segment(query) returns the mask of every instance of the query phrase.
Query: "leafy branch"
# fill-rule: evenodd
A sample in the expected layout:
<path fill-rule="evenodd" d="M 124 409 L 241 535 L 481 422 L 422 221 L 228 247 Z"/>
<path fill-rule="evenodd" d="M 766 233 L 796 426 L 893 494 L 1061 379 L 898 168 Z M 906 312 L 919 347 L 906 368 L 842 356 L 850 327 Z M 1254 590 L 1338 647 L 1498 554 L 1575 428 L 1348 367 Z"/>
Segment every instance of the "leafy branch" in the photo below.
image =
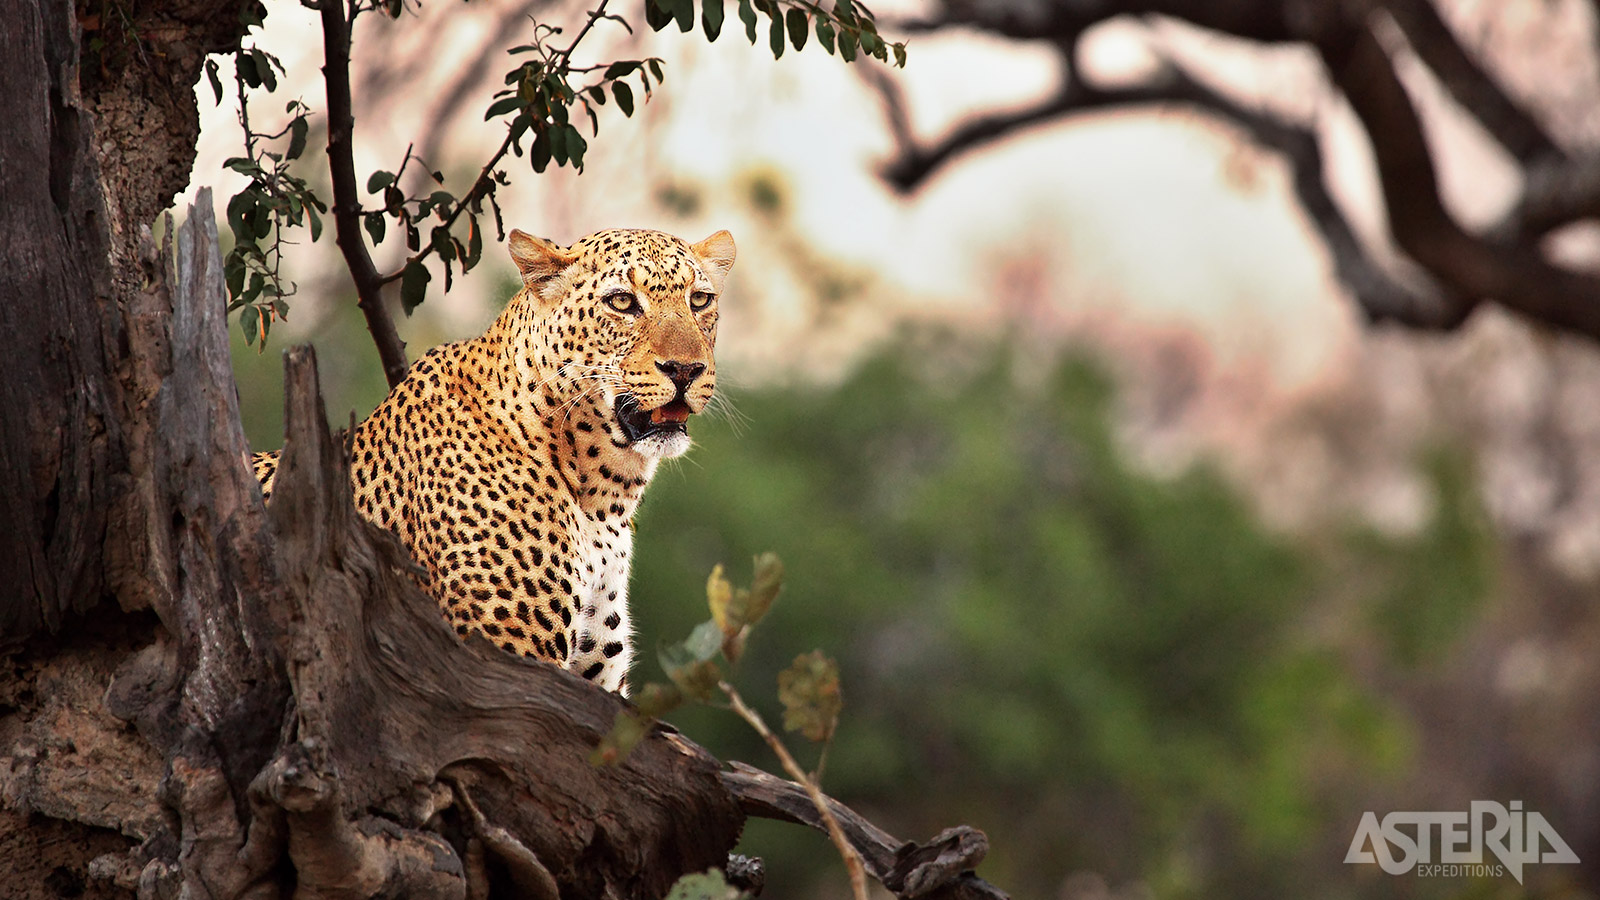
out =
<path fill-rule="evenodd" d="M 408 368 L 405 350 L 381 296 L 384 287 L 398 281 L 401 307 L 409 315 L 425 298 L 434 275 L 428 261 L 442 271 L 445 292 L 452 288 L 457 266 L 464 275 L 483 260 L 482 215 L 493 214 L 497 240 L 505 240 L 505 225 L 495 192 L 510 183 L 505 164 L 508 154 L 526 158 L 534 173 L 543 173 L 552 164 L 582 170 L 590 139 L 599 136 L 598 108 L 612 102 L 628 118 L 664 82 L 663 60 L 653 57 L 574 65 L 574 53 L 603 20 L 633 31 L 627 19 L 608 11 L 609 0 L 598 0 L 571 38 L 560 45 L 563 28 L 534 20 L 532 41 L 507 51 L 517 61 L 486 109 L 485 120 L 504 118 L 507 133 L 462 194 L 445 189 L 443 173 L 428 167 L 434 186 L 424 195 L 409 196 L 402 188 L 402 176 L 415 157 L 409 147 L 396 171 L 379 170 L 358 181 L 353 160 L 355 129 L 350 73 L 351 27 L 358 16 L 375 11 L 397 20 L 404 12 L 404 0 L 302 0 L 320 12 L 324 46 L 328 157 L 334 231 L 389 384 L 398 384 Z M 308 225 L 313 242 L 321 236 L 321 214 L 330 208 L 306 182 L 290 173 L 290 165 L 304 153 L 311 110 L 297 100 L 288 104 L 289 124 L 278 134 L 258 134 L 249 127 L 248 90 L 275 91 L 283 66 L 270 54 L 252 45 L 235 52 L 241 123 L 245 132 L 246 153 L 228 164 L 252 180 L 229 202 L 229 218 L 236 242 L 227 264 L 232 309 L 239 309 L 246 339 L 263 347 L 271 323 L 286 316 L 293 289 L 280 275 L 287 230 Z M 836 0 L 828 8 L 811 0 L 736 0 L 736 12 L 752 45 L 757 42 L 760 16 L 767 16 L 767 39 L 776 59 L 790 46 L 800 51 L 812 36 L 825 51 L 850 62 L 863 55 L 904 65 L 905 44 L 883 40 L 870 10 L 857 0 Z M 683 33 L 695 30 L 696 0 L 644 0 L 645 22 L 658 31 L 675 22 Z M 392 224 L 410 253 L 396 271 L 380 273 L 369 250 L 387 239 Z M 708 41 L 721 35 L 728 0 L 700 0 L 698 21 Z M 205 67 L 219 102 L 223 91 L 215 59 Z M 381 203 L 364 208 L 360 188 Z M 260 19 L 247 13 L 246 27 L 259 27 Z M 289 143 L 283 150 L 266 149 L 278 139 Z"/>
<path fill-rule="evenodd" d="M 234 80 L 239 99 L 237 117 L 243 132 L 244 155 L 226 159 L 225 167 L 249 177 L 249 185 L 230 199 L 226 215 L 235 240 L 223 266 L 231 298 L 228 311 L 240 310 L 241 329 L 247 342 L 263 349 L 272 323 L 287 316 L 286 298 L 296 292 L 292 282 L 286 286 L 281 271 L 286 228 L 308 224 L 313 240 L 320 236 L 322 222 L 319 214 L 328 210 L 305 181 L 291 174 L 289 165 L 303 154 L 308 139 L 308 106 L 296 99 L 284 106 L 291 119 L 275 133 L 256 132 L 251 124 L 248 88 L 274 89 L 284 66 L 275 56 L 253 46 L 241 48 L 235 57 Z M 205 71 L 218 103 L 224 93 L 217 61 L 207 60 Z M 268 148 L 286 141 L 278 151 Z"/>
<path fill-rule="evenodd" d="M 636 700 L 636 709 L 619 712 L 611 730 L 592 753 L 591 761 L 599 765 L 619 765 L 664 715 L 691 701 L 719 705 L 713 698 L 719 693 L 728 702 L 726 707 L 745 721 L 771 748 L 786 773 L 805 791 L 846 866 L 855 900 L 867 900 L 866 871 L 861 858 L 838 821 L 820 787 L 821 772 L 837 726 L 842 701 L 836 664 L 817 650 L 800 656 L 778 677 L 779 697 L 784 706 L 784 727 L 822 745 L 817 767 L 808 773 L 760 715 L 735 688 L 716 658 L 720 656 L 730 668 L 738 665 L 751 629 L 766 615 L 782 588 L 783 566 L 776 556 L 768 552 L 755 558 L 752 586 L 735 588 L 724 575 L 722 565 L 716 566 L 707 581 L 707 601 L 712 617 L 695 628 L 685 640 L 660 648 L 659 659 L 671 682 L 645 684 Z"/>

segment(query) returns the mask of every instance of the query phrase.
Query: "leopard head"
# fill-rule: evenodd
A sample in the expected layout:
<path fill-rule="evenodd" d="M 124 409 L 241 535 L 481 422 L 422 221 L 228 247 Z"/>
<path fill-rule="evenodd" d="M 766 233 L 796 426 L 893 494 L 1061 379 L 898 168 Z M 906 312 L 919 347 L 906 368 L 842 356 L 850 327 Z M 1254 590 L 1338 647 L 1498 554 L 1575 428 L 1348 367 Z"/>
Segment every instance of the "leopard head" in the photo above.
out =
<path fill-rule="evenodd" d="M 568 405 L 597 407 L 614 445 L 653 459 L 677 457 L 688 450 L 687 418 L 705 409 L 715 390 L 714 349 L 720 292 L 736 255 L 732 235 L 722 230 L 695 244 L 658 231 L 614 229 L 591 234 L 568 249 L 513 229 L 508 243 L 538 317 L 532 364 L 544 390 Z"/>

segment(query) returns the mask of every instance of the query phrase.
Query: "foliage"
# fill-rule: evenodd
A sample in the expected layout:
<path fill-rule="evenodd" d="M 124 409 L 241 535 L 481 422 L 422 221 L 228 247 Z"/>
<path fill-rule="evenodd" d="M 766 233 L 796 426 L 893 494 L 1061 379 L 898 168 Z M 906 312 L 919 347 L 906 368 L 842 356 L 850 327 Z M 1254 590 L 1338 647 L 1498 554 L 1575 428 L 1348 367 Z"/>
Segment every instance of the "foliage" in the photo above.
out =
<path fill-rule="evenodd" d="M 849 873 L 855 900 L 868 900 L 864 865 L 845 835 L 820 789 L 820 774 L 842 705 L 836 664 L 818 651 L 798 657 L 792 667 L 778 676 L 779 693 L 785 707 L 785 728 L 824 744 L 822 757 L 814 771 L 804 771 L 782 741 L 730 683 L 718 657 L 735 666 L 750 630 L 765 616 L 782 587 L 783 567 L 775 555 L 767 553 L 756 556 L 751 588 L 736 588 L 728 582 L 719 563 L 705 585 L 712 618 L 697 625 L 683 641 L 662 646 L 658 658 L 671 684 L 650 683 L 641 691 L 635 709 L 618 711 L 612 730 L 599 743 L 590 758 L 594 765 L 620 765 L 660 718 L 688 702 L 709 703 L 720 693 L 731 709 L 768 745 L 790 777 L 808 793 Z"/>
<path fill-rule="evenodd" d="M 1294 893 L 1306 870 L 1296 867 L 1341 819 L 1342 788 L 1402 772 L 1407 744 L 1402 722 L 1356 677 L 1339 646 L 1310 627 L 1346 585 L 1345 571 L 1321 549 L 1267 533 L 1235 491 L 1203 467 L 1174 478 L 1155 478 L 1129 468 L 1111 430 L 1111 385 L 1092 361 L 1075 355 L 1045 367 L 998 347 L 909 334 L 832 390 L 772 389 L 737 398 L 749 422 L 736 438 L 730 425 L 697 420 L 695 464 L 660 473 L 641 512 L 633 595 L 636 626 L 644 635 L 683 634 L 695 625 L 681 598 L 714 561 L 775 546 L 793 573 L 767 627 L 743 644 L 742 676 L 766 684 L 793 661 L 762 634 L 835 649 L 852 701 L 830 752 L 831 792 L 858 808 L 893 800 L 904 834 L 959 819 L 987 829 L 994 843 L 987 875 L 1024 895 L 1049 896 L 1078 867 L 1148 883 L 1159 896 L 1277 896 Z M 1383 543 L 1393 563 L 1365 586 L 1355 627 L 1365 627 L 1401 588 L 1420 606 L 1444 601 L 1447 587 L 1401 576 L 1460 538 L 1447 515 L 1414 540 Z M 672 722 L 725 758 L 750 758 L 762 749 L 744 730 L 692 706 L 670 712 Z M 784 837 L 747 848 L 766 860 L 772 885 L 806 885 L 814 853 Z"/>
<path fill-rule="evenodd" d="M 740 900 L 748 895 L 728 884 L 719 870 L 712 869 L 705 872 L 687 875 L 677 881 L 667 895 L 665 900 Z"/>
<path fill-rule="evenodd" d="M 486 108 L 484 119 L 505 121 L 506 136 L 462 193 L 445 188 L 445 176 L 407 149 L 396 168 L 373 171 L 364 179 L 365 193 L 376 201 L 355 211 L 365 234 L 339 238 L 380 245 L 392 230 L 403 237 L 409 254 L 398 270 L 374 276 L 375 286 L 398 282 L 402 307 L 408 314 L 425 298 L 435 268 L 442 272 L 444 291 L 451 290 L 457 268 L 465 275 L 482 261 L 484 216 L 492 216 L 497 240 L 504 240 L 505 231 L 496 191 L 509 183 L 506 155 L 525 156 L 534 173 L 544 173 L 551 164 L 581 171 L 590 140 L 599 136 L 598 108 L 612 101 L 628 118 L 665 80 L 662 59 L 651 57 L 575 66 L 573 52 L 597 24 L 605 22 L 633 31 L 627 18 L 607 11 L 608 0 L 598 0 L 571 41 L 561 42 L 562 27 L 534 20 L 531 41 L 508 50 L 514 64 Z M 307 227 L 313 242 L 321 236 L 322 193 L 292 167 L 303 156 L 314 111 L 299 99 L 287 103 L 288 122 L 278 133 L 254 132 L 249 119 L 250 92 L 273 93 L 284 68 L 274 55 L 250 41 L 233 54 L 244 152 L 226 165 L 251 179 L 230 201 L 227 212 L 235 243 L 225 262 L 232 310 L 240 310 L 240 324 L 247 342 L 264 347 L 271 323 L 286 316 L 294 287 L 280 275 L 284 248 L 296 228 Z M 870 10 L 857 0 L 836 0 L 829 8 L 809 0 L 737 0 L 737 12 L 749 42 L 757 43 L 760 16 L 767 17 L 767 42 L 776 59 L 789 46 L 801 51 L 814 31 L 818 46 L 848 62 L 864 56 L 905 65 L 905 44 L 883 40 Z M 674 22 L 683 33 L 695 30 L 695 0 L 644 0 L 644 20 L 658 32 Z M 377 12 L 396 20 L 406 12 L 403 0 L 346 0 L 344 33 L 362 13 Z M 699 22 L 707 41 L 717 40 L 724 22 L 725 0 L 701 0 Z M 407 193 L 405 175 L 412 164 L 424 167 L 432 183 L 425 192 Z M 329 154 L 350 155 L 352 139 L 334 123 L 328 130 Z M 218 61 L 209 59 L 205 70 L 219 104 L 223 94 Z M 253 10 L 243 23 L 248 30 L 261 25 Z"/>

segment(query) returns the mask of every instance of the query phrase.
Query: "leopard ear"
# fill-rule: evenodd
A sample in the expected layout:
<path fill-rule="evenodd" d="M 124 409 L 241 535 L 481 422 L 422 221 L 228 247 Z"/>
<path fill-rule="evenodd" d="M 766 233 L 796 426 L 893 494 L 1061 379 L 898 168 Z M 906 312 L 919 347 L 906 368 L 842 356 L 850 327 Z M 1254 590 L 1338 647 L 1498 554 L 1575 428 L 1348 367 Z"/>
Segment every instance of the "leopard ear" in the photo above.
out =
<path fill-rule="evenodd" d="M 716 292 L 721 293 L 725 279 L 735 260 L 736 250 L 733 238 L 727 230 L 721 230 L 690 247 L 703 264 L 706 274 L 711 281 Z"/>
<path fill-rule="evenodd" d="M 517 229 L 512 229 L 507 242 L 510 253 L 521 274 L 524 284 L 530 288 L 535 288 L 559 275 L 576 260 L 577 254 L 546 240 L 532 236 Z"/>

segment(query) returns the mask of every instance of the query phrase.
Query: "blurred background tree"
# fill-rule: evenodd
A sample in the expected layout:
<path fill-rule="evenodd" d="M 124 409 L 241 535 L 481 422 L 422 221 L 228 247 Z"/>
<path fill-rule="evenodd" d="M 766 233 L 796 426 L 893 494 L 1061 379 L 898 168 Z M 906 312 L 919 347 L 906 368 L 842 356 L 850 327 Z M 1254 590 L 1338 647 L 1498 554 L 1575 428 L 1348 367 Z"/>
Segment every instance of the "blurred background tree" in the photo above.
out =
<path fill-rule="evenodd" d="M 520 180 L 499 199 L 511 224 L 564 241 L 609 225 L 734 230 L 742 247 L 718 346 L 731 412 L 692 425 L 699 448 L 657 479 L 641 516 L 635 587 L 642 642 L 679 637 L 698 619 L 705 572 L 771 548 L 788 563 L 788 588 L 745 664 L 747 682 L 767 682 L 798 653 L 819 645 L 840 659 L 847 706 L 824 786 L 898 833 L 919 838 L 953 820 L 986 828 L 995 845 L 982 874 L 1026 897 L 1593 897 L 1600 882 L 1600 617 L 1600 354 L 1596 353 L 1594 181 L 1597 15 L 1586 0 L 1512 3 L 905 3 L 878 8 L 886 34 L 913 36 L 904 74 L 852 74 L 811 48 L 774 62 L 733 47 L 617 33 L 592 52 L 663 59 L 670 88 L 640 107 L 626 139 L 594 142 L 580 179 L 564 169 Z M 356 34 L 356 116 L 380 148 L 414 142 L 434 170 L 470 179 L 489 134 L 471 111 L 498 86 L 493 60 L 524 16 L 576 18 L 579 7 L 530 1 L 420 10 L 421 25 Z M 1362 810 L 1464 809 L 1472 799 L 1521 800 L 1548 818 L 1584 862 L 1528 869 L 1526 880 L 1395 877 L 1341 862 Z M 324 248 L 304 248 L 287 263 L 303 296 L 274 339 L 321 344 L 332 418 L 364 415 L 386 390 L 341 267 Z M 509 267 L 491 246 L 481 269 L 398 325 L 413 349 L 478 332 L 515 287 Z M 772 865 L 771 897 L 837 896 L 820 836 L 753 825 L 747 844 Z M 239 342 L 234 355 L 252 441 L 278 446 L 278 361 Z M 733 718 L 701 709 L 675 721 L 721 756 L 763 762 L 765 749 Z M 208 120 L 195 182 L 212 180 L 235 137 L 219 115 Z M 393 234 L 371 250 L 386 271 L 408 255 Z M 298 27 L 289 8 L 269 16 L 263 41 Z"/>

